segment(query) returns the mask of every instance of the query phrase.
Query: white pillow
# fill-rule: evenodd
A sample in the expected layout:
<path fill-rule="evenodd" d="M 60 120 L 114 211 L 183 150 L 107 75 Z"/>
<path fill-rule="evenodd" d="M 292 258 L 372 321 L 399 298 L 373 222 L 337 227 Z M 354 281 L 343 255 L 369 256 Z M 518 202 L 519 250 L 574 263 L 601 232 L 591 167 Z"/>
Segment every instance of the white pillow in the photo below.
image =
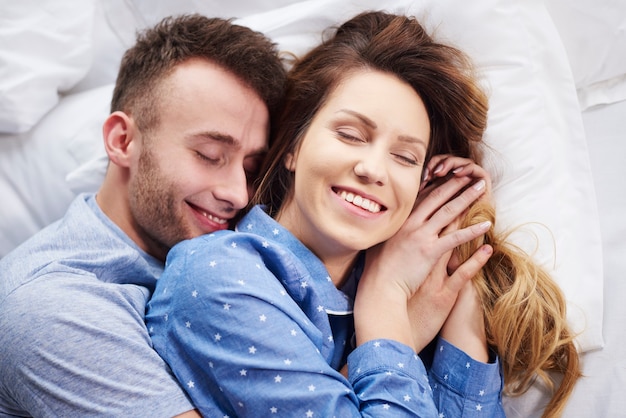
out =
<path fill-rule="evenodd" d="M 568 55 L 576 84 L 582 109 L 596 105 L 612 103 L 626 99 L 626 2 L 618 0 L 546 0 L 547 7 L 559 32 Z"/>
<path fill-rule="evenodd" d="M 587 150 L 574 82 L 565 52 L 553 22 L 541 0 L 485 0 L 469 4 L 462 0 L 426 0 L 418 3 L 408 0 L 390 0 L 385 6 L 388 10 L 415 15 L 442 41 L 451 42 L 467 52 L 475 61 L 490 92 L 491 105 L 486 140 L 498 152 L 489 163 L 489 168 L 498 175 L 495 193 L 500 228 L 530 223 L 524 230 L 529 232 L 515 235 L 516 242 L 529 251 L 534 251 L 538 261 L 552 269 L 569 302 L 569 319 L 574 328 L 582 333 L 577 340 L 583 351 L 602 347 L 602 316 L 603 294 L 602 258 L 598 216 Z M 345 20 L 360 11 L 379 8 L 381 3 L 376 0 L 312 0 L 299 2 L 242 18 L 238 22 L 266 33 L 278 42 L 282 49 L 301 54 L 320 41 L 322 30 Z M 69 184 L 77 190 L 96 189 L 103 172 L 103 152 L 67 176 L 69 180 L 80 178 L 80 173 L 93 174 L 88 182 Z M 533 233 L 539 237 L 539 247 L 535 248 L 535 240 L 528 237 Z"/>
<path fill-rule="evenodd" d="M 85 75 L 91 62 L 90 50 L 94 0 L 68 1 L 57 1 L 22 0 L 18 1 L 3 1 L 2 6 L 2 24 L 0 24 L 0 132 L 9 133 L 26 132 L 38 122 L 42 116 L 56 105 L 59 99 L 59 94 L 68 90 Z"/>
<path fill-rule="evenodd" d="M 98 171 L 92 170 L 71 182 L 66 182 L 66 175 L 97 156 L 105 155 L 102 134 L 102 125 L 109 112 L 109 104 L 112 92 L 112 84 L 100 88 L 62 98 L 57 106 L 44 116 L 31 131 L 22 134 L 0 135 L 0 195 L 2 199 L 0 206 L 0 258 L 46 225 L 61 217 L 80 188 L 97 190 L 104 174 L 104 170 Z M 89 187 L 84 187 L 85 182 L 89 182 Z"/>

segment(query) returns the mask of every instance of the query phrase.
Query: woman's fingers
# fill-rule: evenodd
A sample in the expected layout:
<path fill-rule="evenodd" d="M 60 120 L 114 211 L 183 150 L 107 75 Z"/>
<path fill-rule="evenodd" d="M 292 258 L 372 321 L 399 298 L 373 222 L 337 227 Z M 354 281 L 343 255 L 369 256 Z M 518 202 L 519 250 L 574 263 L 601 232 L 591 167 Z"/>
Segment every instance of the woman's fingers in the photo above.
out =
<path fill-rule="evenodd" d="M 490 258 L 493 252 L 493 248 L 489 244 L 484 244 L 476 250 L 476 252 L 467 260 L 456 269 L 446 282 L 446 284 L 450 292 L 458 293 L 466 283 L 474 277 L 480 271 Z"/>
<path fill-rule="evenodd" d="M 428 162 L 425 168 L 424 167 L 423 179 L 428 180 L 438 177 L 442 177 L 458 168 L 466 166 L 475 163 L 470 159 L 461 157 L 457 157 L 449 154 L 434 155 Z"/>
<path fill-rule="evenodd" d="M 489 245 L 483 245 L 467 261 L 462 264 L 450 275 L 446 273 L 449 254 L 444 254 L 432 268 L 431 272 L 409 301 L 408 309 L 411 319 L 415 350 L 419 352 L 435 337 L 449 316 L 454 307 L 460 292 L 485 264 L 493 252 Z"/>
<path fill-rule="evenodd" d="M 470 184 L 473 178 L 465 176 L 466 177 L 452 177 L 445 179 L 441 179 L 431 184 L 425 189 L 420 192 L 416 200 L 414 212 L 419 219 L 423 221 L 430 218 L 434 213 Z"/>
<path fill-rule="evenodd" d="M 483 268 L 493 251 L 489 245 L 483 245 L 464 263 L 460 265 L 448 279 L 445 284 L 450 292 L 457 293 L 456 301 L 441 330 L 440 336 L 478 361 L 489 362 L 489 352 L 485 327 L 483 309 L 479 296 L 471 280 Z"/>
<path fill-rule="evenodd" d="M 449 225 L 466 211 L 472 203 L 485 193 L 485 180 L 481 179 L 469 187 L 467 187 L 471 179 L 464 177 L 462 178 L 451 178 L 433 190 L 421 201 L 409 218 L 408 222 L 414 222 L 423 226 L 428 233 L 438 235 Z"/>
<path fill-rule="evenodd" d="M 445 177 L 449 175 L 460 177 L 468 176 L 477 179 L 481 178 L 485 179 L 488 189 L 491 189 L 491 179 L 489 173 L 483 168 L 467 158 L 457 157 L 451 155 L 445 154 L 433 156 L 424 169 L 422 176 L 422 182 L 420 186 L 420 190 L 424 189 L 436 179 Z"/>
<path fill-rule="evenodd" d="M 481 223 L 472 225 L 468 227 L 448 233 L 442 236 L 437 240 L 436 244 L 438 252 L 444 253 L 453 249 L 484 234 L 491 228 L 492 222 L 486 221 Z"/>

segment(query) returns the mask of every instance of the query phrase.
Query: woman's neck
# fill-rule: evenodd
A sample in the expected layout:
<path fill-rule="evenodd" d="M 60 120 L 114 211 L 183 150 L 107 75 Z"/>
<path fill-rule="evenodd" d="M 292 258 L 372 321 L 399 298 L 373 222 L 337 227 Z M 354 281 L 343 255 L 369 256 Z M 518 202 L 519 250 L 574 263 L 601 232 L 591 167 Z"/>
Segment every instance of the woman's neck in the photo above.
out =
<path fill-rule="evenodd" d="M 336 288 L 341 288 L 347 279 L 350 275 L 355 264 L 357 258 L 357 254 L 349 257 L 335 257 L 331 260 L 327 260 L 321 259 L 329 273 L 330 277 L 334 284 Z"/>
<path fill-rule="evenodd" d="M 274 218 L 279 223 L 292 233 L 296 238 L 319 258 L 327 269 L 331 279 L 336 287 L 340 288 L 348 277 L 354 265 L 360 250 L 347 247 L 339 241 L 331 239 L 323 233 L 313 224 L 305 221 L 298 216 L 299 212 L 289 210 L 293 207 L 288 203 L 283 205 Z"/>

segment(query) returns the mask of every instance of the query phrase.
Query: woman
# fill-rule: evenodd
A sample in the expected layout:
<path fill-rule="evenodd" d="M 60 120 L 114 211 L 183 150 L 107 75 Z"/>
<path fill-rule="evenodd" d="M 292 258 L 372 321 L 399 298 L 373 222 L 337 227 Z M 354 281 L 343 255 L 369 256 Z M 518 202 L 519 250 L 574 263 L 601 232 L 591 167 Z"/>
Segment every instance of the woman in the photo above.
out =
<path fill-rule="evenodd" d="M 459 229 L 460 215 L 490 187 L 487 174 L 467 158 L 479 159 L 477 151 L 486 123 L 486 99 L 471 74 L 471 66 L 458 50 L 433 42 L 414 19 L 377 12 L 361 14 L 342 25 L 333 36 L 294 65 L 290 74 L 287 98 L 262 181 L 252 209 L 239 223 L 237 233 L 226 231 L 184 242 L 170 251 L 165 272 L 159 280 L 146 318 L 156 350 L 164 357 L 202 414 L 208 416 L 422 416 L 502 416 L 499 363 L 490 352 L 479 294 L 467 279 L 482 267 L 492 252 L 491 244 L 480 245 L 464 262 L 450 255 L 453 247 L 484 235 L 491 228 L 490 220 Z M 428 370 L 417 354 L 441 331 Z M 418 249 L 407 257 L 405 248 Z"/>

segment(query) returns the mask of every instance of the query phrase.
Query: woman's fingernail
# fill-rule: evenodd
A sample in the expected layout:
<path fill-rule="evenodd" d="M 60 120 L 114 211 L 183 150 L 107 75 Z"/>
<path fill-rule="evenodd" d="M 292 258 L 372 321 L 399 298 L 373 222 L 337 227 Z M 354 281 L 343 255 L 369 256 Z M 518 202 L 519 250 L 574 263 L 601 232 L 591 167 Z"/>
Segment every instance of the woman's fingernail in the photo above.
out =
<path fill-rule="evenodd" d="M 473 188 L 478 191 L 480 191 L 484 189 L 485 185 L 485 180 L 482 180 L 482 179 L 475 184 L 474 184 Z"/>
<path fill-rule="evenodd" d="M 479 223 L 479 228 L 486 231 L 487 230 L 491 227 L 492 223 L 490 221 L 486 221 L 480 224 Z"/>
<path fill-rule="evenodd" d="M 440 164 L 434 169 L 433 174 L 437 174 L 438 173 L 443 169 L 443 165 L 441 164 Z"/>
<path fill-rule="evenodd" d="M 455 174 L 463 170 L 464 167 L 458 167 L 452 171 L 454 172 L 452 173 L 456 173 Z"/>
<path fill-rule="evenodd" d="M 429 171 L 428 168 L 424 168 L 424 170 L 422 176 L 422 182 L 426 181 L 429 175 Z"/>

